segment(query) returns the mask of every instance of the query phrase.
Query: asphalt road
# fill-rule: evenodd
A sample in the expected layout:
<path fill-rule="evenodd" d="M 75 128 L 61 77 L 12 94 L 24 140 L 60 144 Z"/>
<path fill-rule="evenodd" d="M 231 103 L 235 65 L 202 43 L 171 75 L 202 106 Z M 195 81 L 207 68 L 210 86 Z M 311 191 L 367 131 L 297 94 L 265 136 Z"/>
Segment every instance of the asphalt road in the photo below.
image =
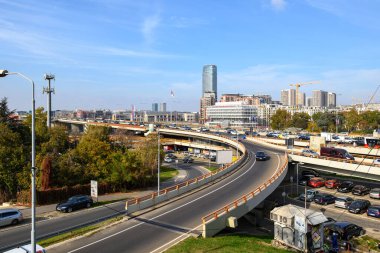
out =
<path fill-rule="evenodd" d="M 121 201 L 103 206 L 75 212 L 68 214 L 64 214 L 63 216 L 50 219 L 41 220 L 36 223 L 36 229 L 37 239 L 52 235 L 60 231 L 65 231 L 70 230 L 80 225 L 106 218 L 125 211 L 125 201 Z M 8 226 L 0 229 L 0 252 L 13 247 L 25 244 L 30 243 L 30 223 L 23 222 L 18 226 Z M 177 165 L 180 173 L 184 177 L 173 180 L 166 181 L 161 183 L 161 188 L 169 187 L 182 181 L 197 177 L 204 174 L 208 173 L 209 171 L 200 167 L 203 163 L 185 164 L 181 162 Z"/>
<path fill-rule="evenodd" d="M 274 172 L 282 162 L 280 156 L 275 154 L 276 150 L 264 147 L 259 147 L 250 143 L 245 142 L 247 148 L 250 153 L 248 162 L 240 169 L 227 178 L 220 180 L 209 186 L 181 197 L 174 201 L 169 202 L 158 208 L 142 214 L 136 217 L 131 216 L 129 220 L 101 231 L 89 237 L 84 237 L 77 240 L 70 241 L 49 250 L 59 253 L 60 252 L 160 252 L 168 247 L 172 244 L 193 234 L 200 234 L 202 229 L 201 224 L 201 218 L 213 211 L 222 207 L 254 189 L 264 181 L 270 178 Z M 271 153 L 271 159 L 263 162 L 256 162 L 252 154 L 259 149 L 266 150 Z"/>

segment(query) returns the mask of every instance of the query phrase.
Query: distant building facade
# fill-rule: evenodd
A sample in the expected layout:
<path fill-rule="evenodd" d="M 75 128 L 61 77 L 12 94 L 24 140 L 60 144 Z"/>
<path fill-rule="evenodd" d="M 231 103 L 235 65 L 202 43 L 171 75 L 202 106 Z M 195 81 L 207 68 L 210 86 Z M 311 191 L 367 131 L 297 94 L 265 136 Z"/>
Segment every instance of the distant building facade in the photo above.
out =
<path fill-rule="evenodd" d="M 202 78 L 202 96 L 200 100 L 200 111 L 199 116 L 200 114 L 199 121 L 202 125 L 203 124 L 207 121 L 208 117 L 207 116 L 207 109 L 206 111 L 207 106 L 209 106 L 214 105 L 217 100 L 217 69 L 216 65 L 206 65 L 203 67 Z"/>

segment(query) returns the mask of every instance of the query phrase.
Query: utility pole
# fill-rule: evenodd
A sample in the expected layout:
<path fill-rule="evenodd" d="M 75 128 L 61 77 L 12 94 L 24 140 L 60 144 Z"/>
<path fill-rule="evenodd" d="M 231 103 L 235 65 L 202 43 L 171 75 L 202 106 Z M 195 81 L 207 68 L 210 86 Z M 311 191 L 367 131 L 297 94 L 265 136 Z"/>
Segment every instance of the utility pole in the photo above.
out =
<path fill-rule="evenodd" d="M 51 80 L 55 80 L 55 76 L 52 74 L 45 74 L 44 77 L 45 80 L 48 80 L 48 87 L 46 88 L 44 87 L 43 89 L 43 93 L 47 93 L 48 94 L 47 107 L 47 126 L 50 130 L 51 126 L 51 93 L 55 93 L 55 92 L 54 88 L 51 88 Z"/>

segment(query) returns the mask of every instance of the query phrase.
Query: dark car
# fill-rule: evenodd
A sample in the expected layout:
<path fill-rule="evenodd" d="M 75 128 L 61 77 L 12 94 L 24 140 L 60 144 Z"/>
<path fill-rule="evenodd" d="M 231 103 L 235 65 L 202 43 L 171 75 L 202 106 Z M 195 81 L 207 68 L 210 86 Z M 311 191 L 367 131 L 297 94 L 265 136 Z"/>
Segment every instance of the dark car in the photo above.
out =
<path fill-rule="evenodd" d="M 359 214 L 366 212 L 368 208 L 371 204 L 370 201 L 362 199 L 359 199 L 354 201 L 349 205 L 348 210 L 348 211 L 352 213 Z"/>
<path fill-rule="evenodd" d="M 310 136 L 306 135 L 300 135 L 298 138 L 298 139 L 303 140 L 310 140 Z"/>
<path fill-rule="evenodd" d="M 380 218 L 380 206 L 378 205 L 372 205 L 374 206 L 370 206 L 367 210 L 367 216 L 371 216 L 373 217 Z"/>
<path fill-rule="evenodd" d="M 194 159 L 190 157 L 185 157 L 183 160 L 184 163 L 193 163 Z"/>
<path fill-rule="evenodd" d="M 75 195 L 77 196 L 70 197 L 67 201 L 59 203 L 56 207 L 57 212 L 58 211 L 65 212 L 71 212 L 74 210 L 80 209 L 83 208 L 88 208 L 92 206 L 93 202 L 92 198 L 90 196 L 84 195 Z"/>
<path fill-rule="evenodd" d="M 267 132 L 266 137 L 275 137 L 275 134 L 273 133 L 268 133 Z"/>
<path fill-rule="evenodd" d="M 269 157 L 265 152 L 261 151 L 257 151 L 256 154 L 256 160 L 264 161 L 269 159 Z"/>
<path fill-rule="evenodd" d="M 312 175 L 303 175 L 305 176 L 301 176 L 298 180 L 298 184 L 301 185 L 306 186 L 312 177 L 313 178 L 315 177 Z"/>
<path fill-rule="evenodd" d="M 369 194 L 370 190 L 371 189 L 363 185 L 357 185 L 353 187 L 352 192 L 353 195 L 357 195 L 361 196 L 364 195 Z"/>
<path fill-rule="evenodd" d="M 345 221 L 341 221 L 343 222 L 336 222 L 328 227 L 331 235 L 334 232 L 338 234 L 338 238 L 344 240 L 349 240 L 353 238 L 355 236 L 360 236 L 364 234 L 365 232 L 365 230 L 361 227 L 352 223 Z"/>
<path fill-rule="evenodd" d="M 320 175 L 319 173 L 313 170 L 303 170 L 301 173 L 302 176 L 306 176 L 311 175 L 315 177 L 319 177 Z"/>
<path fill-rule="evenodd" d="M 335 203 L 335 201 L 336 197 L 330 194 L 319 193 L 321 194 L 317 194 L 314 198 L 314 202 L 318 204 L 325 205 Z"/>
<path fill-rule="evenodd" d="M 337 188 L 338 193 L 339 192 L 346 193 L 351 192 L 354 186 L 354 183 L 351 181 L 346 181 L 342 182 Z"/>

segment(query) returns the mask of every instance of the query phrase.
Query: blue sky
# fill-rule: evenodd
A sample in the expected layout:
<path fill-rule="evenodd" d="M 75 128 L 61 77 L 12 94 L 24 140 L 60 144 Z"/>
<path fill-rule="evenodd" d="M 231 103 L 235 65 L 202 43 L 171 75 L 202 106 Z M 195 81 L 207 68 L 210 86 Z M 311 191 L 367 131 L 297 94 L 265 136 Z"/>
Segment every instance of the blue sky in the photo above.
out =
<path fill-rule="evenodd" d="M 182 0 L 140 1 L 133 0 L 17 1 L 0 1 L 0 68 L 20 72 L 32 78 L 36 84 L 36 102 L 38 106 L 46 106 L 46 96 L 42 95 L 42 87 L 47 85 L 43 78 L 44 73 L 52 73 L 56 75 L 53 109 L 107 109 L 129 109 L 133 103 L 139 109 L 150 109 L 153 102 L 167 102 L 169 110 L 174 109 L 190 111 L 198 111 L 201 92 L 201 75 L 203 64 L 214 64 L 218 66 L 218 93 L 270 94 L 279 100 L 280 90 L 289 88 L 290 83 L 319 80 L 321 83 L 301 87 L 310 96 L 313 89 L 332 91 L 342 95 L 338 97 L 338 104 L 350 104 L 353 97 L 367 101 L 380 82 L 380 20 L 378 16 L 380 0 L 264 0 L 208 1 L 200 0 L 186 1 Z M 0 79 L 0 97 L 8 97 L 11 109 L 30 110 L 30 92 L 26 82 L 15 75 Z M 169 97 L 172 89 L 176 97 Z M 379 101 L 377 94 L 374 101 Z"/>

